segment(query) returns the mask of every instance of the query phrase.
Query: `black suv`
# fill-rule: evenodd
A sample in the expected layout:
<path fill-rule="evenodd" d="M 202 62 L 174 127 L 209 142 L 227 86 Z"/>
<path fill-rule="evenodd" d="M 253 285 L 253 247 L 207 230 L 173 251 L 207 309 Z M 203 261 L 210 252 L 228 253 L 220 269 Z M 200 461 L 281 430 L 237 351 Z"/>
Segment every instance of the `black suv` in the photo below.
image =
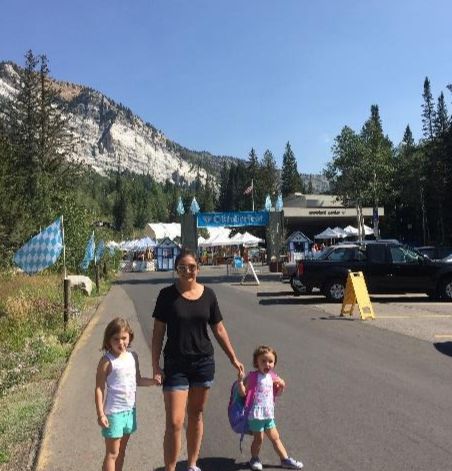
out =
<path fill-rule="evenodd" d="M 351 243 L 333 246 L 324 251 L 317 259 L 298 261 L 297 269 L 290 282 L 295 294 L 310 293 L 313 288 L 318 288 L 329 300 L 339 302 L 343 299 L 348 272 L 363 272 L 369 293 L 427 293 L 431 298 L 452 301 L 452 264 L 439 260 L 430 260 L 415 250 L 401 244 L 394 240 L 367 241 L 363 244 Z"/>

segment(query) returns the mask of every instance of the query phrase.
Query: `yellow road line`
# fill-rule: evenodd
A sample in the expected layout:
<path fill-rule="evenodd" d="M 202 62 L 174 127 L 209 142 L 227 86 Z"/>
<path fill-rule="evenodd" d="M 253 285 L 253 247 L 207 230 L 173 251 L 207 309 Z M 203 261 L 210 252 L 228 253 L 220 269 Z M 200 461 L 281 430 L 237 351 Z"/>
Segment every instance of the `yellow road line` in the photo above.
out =
<path fill-rule="evenodd" d="M 437 338 L 452 338 L 452 334 L 434 334 L 434 337 Z"/>

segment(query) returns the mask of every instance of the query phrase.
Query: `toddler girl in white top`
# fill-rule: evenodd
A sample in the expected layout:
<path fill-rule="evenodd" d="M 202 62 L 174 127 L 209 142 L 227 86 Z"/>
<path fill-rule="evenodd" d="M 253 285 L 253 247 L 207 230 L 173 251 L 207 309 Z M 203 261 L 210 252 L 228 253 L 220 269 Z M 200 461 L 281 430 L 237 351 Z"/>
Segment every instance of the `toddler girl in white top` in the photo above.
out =
<path fill-rule="evenodd" d="M 105 352 L 98 365 L 96 377 L 95 398 L 98 419 L 98 423 L 102 428 L 102 434 L 105 439 L 106 451 L 103 463 L 102 471 L 122 471 L 127 443 L 132 433 L 136 431 L 136 418 L 135 399 L 137 386 L 150 386 L 157 383 L 152 379 L 141 377 L 137 354 L 128 350 L 134 336 L 133 331 L 127 321 L 121 318 L 115 318 L 106 326 L 102 347 Z"/>
<path fill-rule="evenodd" d="M 248 416 L 248 420 L 249 428 L 253 434 L 253 441 L 251 445 L 251 459 L 249 463 L 252 470 L 260 471 L 264 468 L 259 458 L 259 454 L 263 441 L 265 433 L 272 443 L 273 447 L 281 459 L 281 467 L 287 469 L 303 469 L 303 464 L 289 456 L 279 436 L 274 417 L 274 396 L 282 393 L 285 387 L 285 381 L 277 376 L 273 370 L 277 362 L 277 353 L 272 347 L 266 346 L 260 346 L 254 351 L 253 358 L 253 364 L 257 371 L 252 372 L 244 378 L 244 374 L 239 372 L 238 379 L 238 389 L 241 396 L 245 397 L 250 386 L 255 388 L 254 397 Z"/>

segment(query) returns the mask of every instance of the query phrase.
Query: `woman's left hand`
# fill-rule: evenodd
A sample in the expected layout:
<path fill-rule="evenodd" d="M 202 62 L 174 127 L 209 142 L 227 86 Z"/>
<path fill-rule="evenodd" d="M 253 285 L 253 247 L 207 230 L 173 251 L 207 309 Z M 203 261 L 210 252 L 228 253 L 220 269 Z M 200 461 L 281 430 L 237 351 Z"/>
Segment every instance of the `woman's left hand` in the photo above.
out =
<path fill-rule="evenodd" d="M 237 370 L 240 375 L 244 375 L 244 367 L 242 363 L 237 359 L 236 359 L 231 362 L 232 364 Z"/>

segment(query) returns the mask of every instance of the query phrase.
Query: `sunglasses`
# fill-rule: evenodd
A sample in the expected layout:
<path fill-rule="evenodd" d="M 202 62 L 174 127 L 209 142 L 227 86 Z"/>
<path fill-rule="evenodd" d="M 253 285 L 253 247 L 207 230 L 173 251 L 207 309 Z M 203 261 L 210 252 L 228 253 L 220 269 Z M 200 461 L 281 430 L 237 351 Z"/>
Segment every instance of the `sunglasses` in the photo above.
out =
<path fill-rule="evenodd" d="M 179 264 L 177 267 L 177 272 L 182 273 L 186 273 L 190 272 L 193 273 L 197 271 L 198 266 L 195 264 L 185 265 Z"/>

